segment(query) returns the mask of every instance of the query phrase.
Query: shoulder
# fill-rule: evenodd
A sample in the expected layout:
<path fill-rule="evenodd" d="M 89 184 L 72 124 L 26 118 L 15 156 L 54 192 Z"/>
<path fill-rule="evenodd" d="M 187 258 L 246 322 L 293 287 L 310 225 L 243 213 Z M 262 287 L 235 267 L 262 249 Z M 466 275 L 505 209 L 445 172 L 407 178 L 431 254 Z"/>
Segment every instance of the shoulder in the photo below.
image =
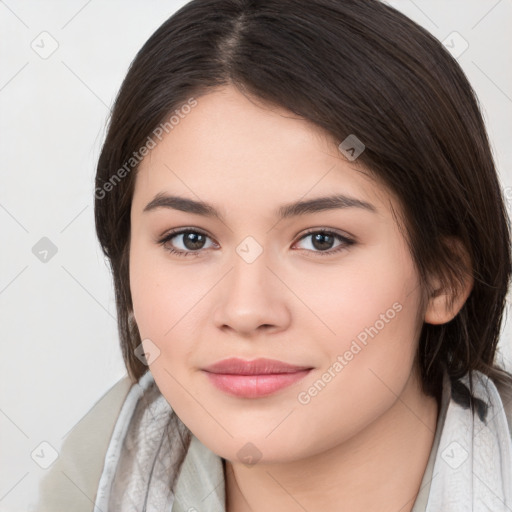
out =
<path fill-rule="evenodd" d="M 40 482 L 38 502 L 35 511 L 40 512 L 61 512 L 72 510 L 76 512 L 91 512 L 94 507 L 94 499 L 104 462 L 105 455 L 118 416 L 127 395 L 132 385 L 130 378 L 125 376 L 109 389 L 91 408 L 67 435 L 60 449 L 58 458 Z"/>

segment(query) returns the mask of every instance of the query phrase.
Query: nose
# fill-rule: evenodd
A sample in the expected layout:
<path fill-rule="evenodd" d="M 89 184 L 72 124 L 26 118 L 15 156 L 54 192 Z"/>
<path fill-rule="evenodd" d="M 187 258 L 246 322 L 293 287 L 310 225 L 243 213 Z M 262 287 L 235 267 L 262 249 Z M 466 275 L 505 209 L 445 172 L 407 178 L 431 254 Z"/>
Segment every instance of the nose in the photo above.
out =
<path fill-rule="evenodd" d="M 216 303 L 213 319 L 219 329 L 232 331 L 245 336 L 250 336 L 262 331 L 280 331 L 288 328 L 291 316 L 288 301 L 292 299 L 293 295 L 278 275 L 279 271 L 269 260 L 268 254 L 264 251 L 254 261 L 249 262 L 235 252 L 232 259 L 232 267 L 217 288 L 217 293 L 214 299 Z"/>

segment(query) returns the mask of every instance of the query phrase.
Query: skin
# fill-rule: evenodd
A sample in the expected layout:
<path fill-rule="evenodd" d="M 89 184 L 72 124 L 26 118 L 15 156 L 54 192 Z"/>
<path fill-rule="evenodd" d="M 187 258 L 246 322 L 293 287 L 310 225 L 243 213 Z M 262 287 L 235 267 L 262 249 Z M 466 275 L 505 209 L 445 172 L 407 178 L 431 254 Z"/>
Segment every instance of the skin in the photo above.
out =
<path fill-rule="evenodd" d="M 441 323 L 449 321 L 461 307 L 471 288 L 448 310 L 443 289 L 422 308 L 420 282 L 410 253 L 391 211 L 402 212 L 391 192 L 338 151 L 336 142 L 316 126 L 280 108 L 267 106 L 229 86 L 208 93 L 143 160 L 137 174 L 131 212 L 130 282 L 135 318 L 146 349 L 158 354 L 149 366 L 157 385 L 183 422 L 204 445 L 226 460 L 227 512 L 310 511 L 369 510 L 408 512 L 412 509 L 432 447 L 438 414 L 436 399 L 422 394 L 414 363 L 422 322 Z M 233 398 L 214 387 L 201 369 L 230 356 L 248 360 L 265 357 L 314 368 L 306 378 L 265 398 Z M 273 211 L 285 203 L 335 194 L 345 194 L 373 204 L 375 212 L 355 207 L 327 210 L 278 221 Z M 298 400 L 348 349 L 360 333 L 373 324 L 396 303 L 402 308 L 306 405 Z M 159 191 L 213 204 L 225 221 L 168 208 L 142 211 Z M 194 228 L 207 235 L 194 255 L 182 257 L 170 254 L 165 247 L 194 252 L 181 234 L 161 246 L 157 241 L 173 228 Z M 311 228 L 326 229 L 353 239 L 356 243 L 345 246 L 337 239 L 319 249 L 304 232 Z M 264 251 L 250 264 L 235 250 L 247 236 L 253 237 Z M 252 455 L 260 460 L 250 466 L 243 463 L 237 452 L 249 442 Z"/>

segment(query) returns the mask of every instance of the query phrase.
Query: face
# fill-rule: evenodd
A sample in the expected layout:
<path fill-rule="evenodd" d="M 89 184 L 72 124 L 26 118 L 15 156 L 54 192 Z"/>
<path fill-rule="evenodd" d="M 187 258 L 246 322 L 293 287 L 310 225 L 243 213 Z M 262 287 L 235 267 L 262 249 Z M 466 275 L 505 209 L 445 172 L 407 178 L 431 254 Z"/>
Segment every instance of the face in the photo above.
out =
<path fill-rule="evenodd" d="M 420 287 L 412 258 L 391 210 L 401 211 L 392 194 L 339 151 L 336 143 L 312 124 L 282 109 L 266 107 L 229 86 L 201 96 L 141 162 L 136 181 L 131 211 L 130 282 L 135 317 L 157 386 L 183 422 L 202 443 L 223 458 L 234 461 L 249 457 L 262 462 L 289 461 L 320 453 L 354 436 L 386 412 L 411 380 L 420 325 Z M 215 374 L 204 370 L 229 357 L 250 361 L 264 357 L 294 366 L 284 371 L 282 365 L 253 368 L 254 375 L 245 367 L 222 369 Z M 162 200 L 148 207 L 157 194 L 178 197 L 184 201 Z M 316 199 L 344 195 L 344 200 L 320 203 Z M 193 201 L 207 203 L 210 208 L 191 207 Z M 285 207 L 297 202 L 309 203 L 296 208 Z"/>

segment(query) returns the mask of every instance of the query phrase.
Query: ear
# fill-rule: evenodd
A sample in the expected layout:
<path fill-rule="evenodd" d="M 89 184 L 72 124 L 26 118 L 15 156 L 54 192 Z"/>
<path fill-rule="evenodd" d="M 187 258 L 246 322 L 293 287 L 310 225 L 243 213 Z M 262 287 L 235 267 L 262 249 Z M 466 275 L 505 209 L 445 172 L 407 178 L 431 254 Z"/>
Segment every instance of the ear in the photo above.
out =
<path fill-rule="evenodd" d="M 438 276 L 431 276 L 431 284 L 434 290 L 428 299 L 428 303 L 425 311 L 424 322 L 435 325 L 444 324 L 452 320 L 458 313 L 468 298 L 473 287 L 474 281 L 472 274 L 472 266 L 470 257 L 462 242 L 458 239 L 452 237 L 444 240 L 448 248 L 454 255 L 454 260 L 459 259 L 464 268 L 464 278 L 457 291 L 452 289 L 447 285 L 443 286 Z"/>

